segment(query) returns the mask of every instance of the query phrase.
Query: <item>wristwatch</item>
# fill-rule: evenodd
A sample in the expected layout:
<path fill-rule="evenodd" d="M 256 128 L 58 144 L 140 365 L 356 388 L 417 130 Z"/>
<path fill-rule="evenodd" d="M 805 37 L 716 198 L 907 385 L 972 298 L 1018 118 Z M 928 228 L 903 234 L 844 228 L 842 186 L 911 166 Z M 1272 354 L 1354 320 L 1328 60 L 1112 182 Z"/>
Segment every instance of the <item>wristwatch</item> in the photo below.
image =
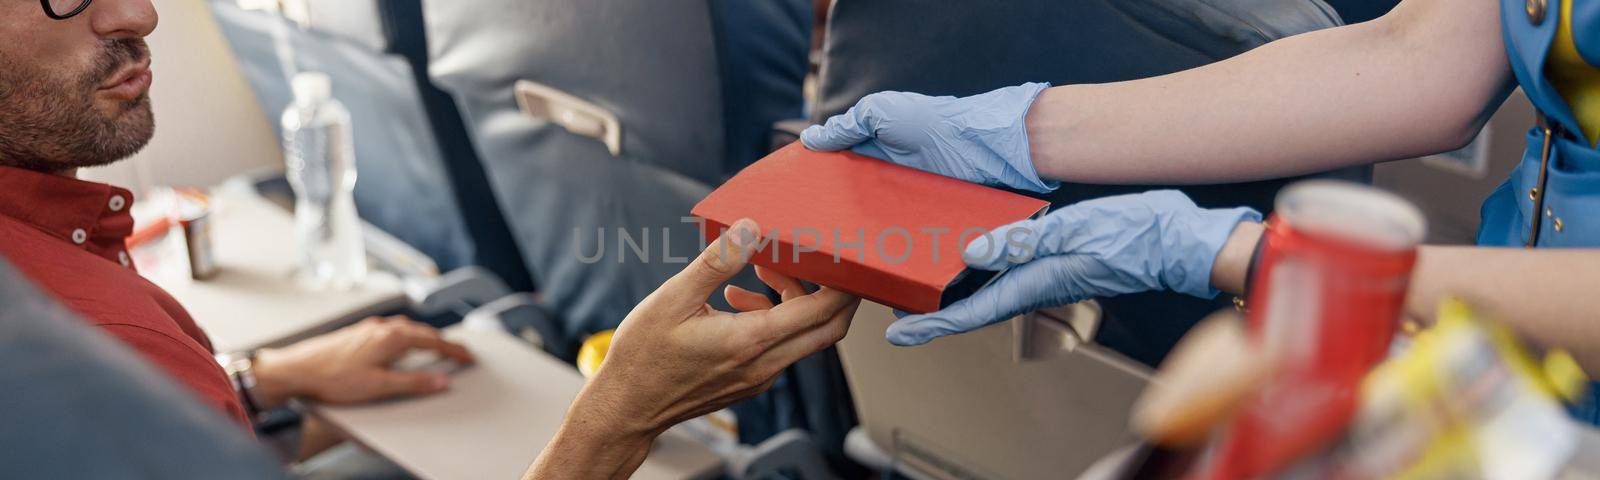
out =
<path fill-rule="evenodd" d="M 262 411 L 252 393 L 257 384 L 257 379 L 253 371 L 255 355 L 253 351 L 240 354 L 223 354 L 217 356 L 217 360 L 222 366 L 244 406 L 248 417 L 253 421 L 259 418 Z"/>

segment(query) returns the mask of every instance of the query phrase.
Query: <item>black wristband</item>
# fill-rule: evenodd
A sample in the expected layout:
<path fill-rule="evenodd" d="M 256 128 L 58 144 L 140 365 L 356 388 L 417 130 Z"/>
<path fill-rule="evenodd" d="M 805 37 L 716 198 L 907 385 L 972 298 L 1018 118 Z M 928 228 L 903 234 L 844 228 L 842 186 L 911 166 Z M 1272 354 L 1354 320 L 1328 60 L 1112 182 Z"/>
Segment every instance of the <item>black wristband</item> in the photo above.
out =
<path fill-rule="evenodd" d="M 1241 297 L 1246 299 L 1252 294 L 1255 279 L 1262 255 L 1267 245 L 1269 236 L 1270 228 L 1263 223 L 1264 229 L 1255 247 L 1248 263 L 1244 287 Z"/>

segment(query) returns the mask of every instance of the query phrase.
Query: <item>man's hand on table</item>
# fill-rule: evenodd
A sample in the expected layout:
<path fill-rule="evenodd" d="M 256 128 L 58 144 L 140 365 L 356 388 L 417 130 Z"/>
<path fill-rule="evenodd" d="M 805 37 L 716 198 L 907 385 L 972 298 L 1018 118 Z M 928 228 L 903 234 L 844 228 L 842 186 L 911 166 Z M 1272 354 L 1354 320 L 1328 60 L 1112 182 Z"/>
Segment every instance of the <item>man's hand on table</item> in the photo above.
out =
<path fill-rule="evenodd" d="M 526 478 L 626 478 L 642 463 L 655 437 L 673 425 L 717 410 L 767 389 L 785 367 L 837 342 L 845 336 L 859 299 L 828 287 L 808 295 L 795 280 L 758 268 L 762 280 L 782 294 L 783 302 L 777 305 L 754 293 L 730 286 L 724 295 L 741 313 L 718 312 L 704 302 L 713 292 L 747 265 L 750 245 L 756 245 L 758 230 L 753 221 L 741 220 L 684 269 L 636 306 L 620 325 L 601 368 L 575 400 L 559 433 L 530 469 Z"/>
<path fill-rule="evenodd" d="M 443 357 L 468 365 L 474 359 L 464 346 L 444 340 L 437 329 L 402 317 L 375 318 L 279 349 L 265 349 L 257 353 L 254 370 L 258 383 L 252 393 L 262 408 L 274 408 L 295 397 L 330 404 L 362 403 L 395 397 L 436 393 L 448 388 L 449 377 L 439 372 L 403 372 L 392 370 L 391 365 L 413 349 L 433 350 Z"/>

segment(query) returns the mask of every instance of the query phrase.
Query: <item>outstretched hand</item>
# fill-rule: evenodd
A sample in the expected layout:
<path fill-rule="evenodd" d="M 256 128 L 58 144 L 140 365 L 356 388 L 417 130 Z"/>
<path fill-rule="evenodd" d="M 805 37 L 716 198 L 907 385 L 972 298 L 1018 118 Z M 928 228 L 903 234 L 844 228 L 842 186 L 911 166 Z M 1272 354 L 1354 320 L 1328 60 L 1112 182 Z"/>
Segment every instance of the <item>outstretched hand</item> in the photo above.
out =
<path fill-rule="evenodd" d="M 636 306 L 618 328 L 602 365 L 571 407 L 561 431 L 528 473 L 527 478 L 625 478 L 642 463 L 653 438 L 673 425 L 715 411 L 766 390 L 786 367 L 841 340 L 847 332 L 859 299 L 828 287 L 808 294 L 791 279 L 774 286 L 786 299 L 777 305 L 753 293 L 732 286 L 727 292 L 729 302 L 743 311 L 735 313 L 717 311 L 705 303 L 714 291 L 746 267 L 760 232 L 753 221 L 740 220 L 679 273 Z M 775 284 L 772 271 L 762 277 Z"/>

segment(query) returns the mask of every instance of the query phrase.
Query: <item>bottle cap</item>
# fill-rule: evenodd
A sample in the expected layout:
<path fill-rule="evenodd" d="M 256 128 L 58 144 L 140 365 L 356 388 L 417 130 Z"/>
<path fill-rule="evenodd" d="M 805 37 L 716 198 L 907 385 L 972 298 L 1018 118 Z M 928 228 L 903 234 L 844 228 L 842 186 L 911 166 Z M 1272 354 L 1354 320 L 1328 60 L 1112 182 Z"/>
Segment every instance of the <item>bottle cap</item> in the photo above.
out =
<path fill-rule="evenodd" d="M 304 72 L 296 75 L 292 80 L 292 90 L 297 103 L 320 103 L 331 98 L 331 79 L 327 74 L 319 72 Z"/>

